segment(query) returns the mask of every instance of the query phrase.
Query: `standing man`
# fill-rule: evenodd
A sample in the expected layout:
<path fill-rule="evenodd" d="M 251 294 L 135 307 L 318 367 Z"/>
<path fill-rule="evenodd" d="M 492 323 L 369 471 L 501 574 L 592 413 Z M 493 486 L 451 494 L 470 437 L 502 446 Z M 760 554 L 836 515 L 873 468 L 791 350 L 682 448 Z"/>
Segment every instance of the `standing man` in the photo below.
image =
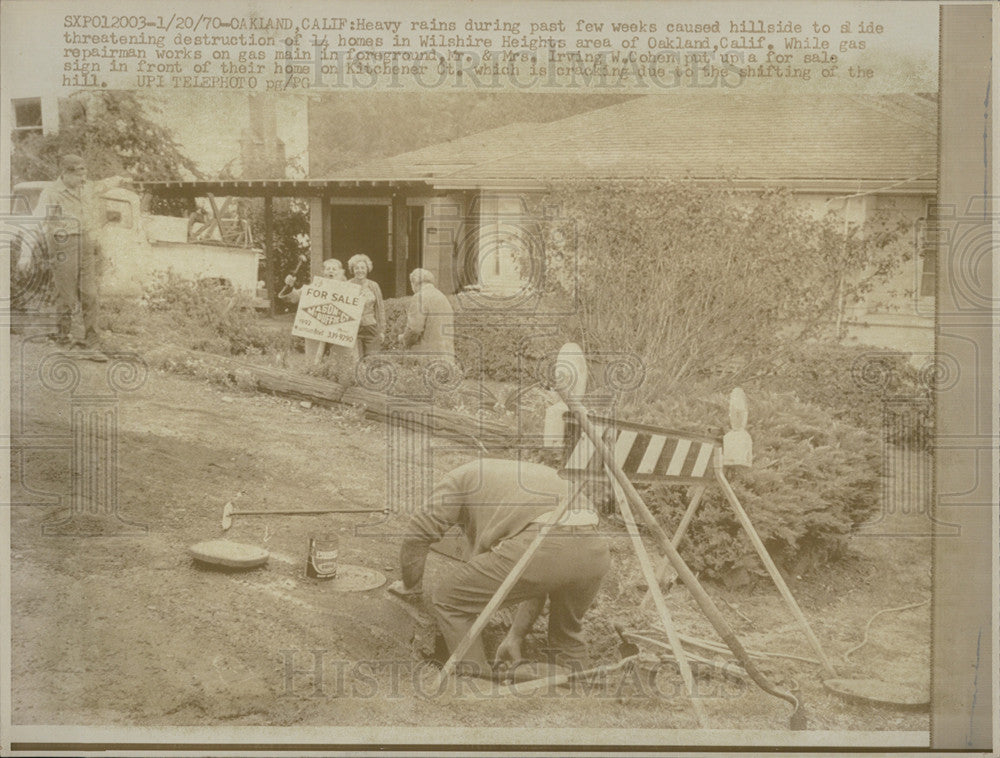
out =
<path fill-rule="evenodd" d="M 55 342 L 66 347 L 81 347 L 95 351 L 89 357 L 99 361 L 108 359 L 96 350 L 99 346 L 98 320 L 100 263 L 96 235 L 102 225 L 100 193 L 112 187 L 120 186 L 126 179 L 115 177 L 99 182 L 88 182 L 84 160 L 79 155 L 67 154 L 60 158 L 60 177 L 41 192 L 34 214 L 45 218 L 44 227 L 47 247 L 52 264 L 52 275 L 59 321 Z"/>
<path fill-rule="evenodd" d="M 454 314 L 450 303 L 445 295 L 436 288 L 434 275 L 426 269 L 418 268 L 411 272 L 410 281 L 414 294 L 408 306 L 406 328 L 399 338 L 401 345 L 416 353 L 441 356 L 453 361 L 455 357 L 454 342 Z"/>
<path fill-rule="evenodd" d="M 450 652 L 454 651 L 508 574 L 535 539 L 543 525 L 551 522 L 561 501 L 573 497 L 558 523 L 548 532 L 504 602 L 519 602 L 510 631 L 494 656 L 499 665 L 521 660 L 521 642 L 549 598 L 548 644 L 557 665 L 580 666 L 586 662 L 586 646 L 582 632 L 582 620 L 593 601 L 610 563 L 607 541 L 596 532 L 598 517 L 587 497 L 576 493 L 577 485 L 561 478 L 554 469 L 533 462 L 482 458 L 450 471 L 435 487 L 425 508 L 411 518 L 400 552 L 402 578 L 387 589 L 402 596 L 421 592 L 425 562 L 430 545 L 439 540 L 452 525 L 460 524 L 468 541 L 471 559 L 442 578 L 434 589 L 432 603 L 439 629 Z M 481 641 L 478 637 L 458 665 L 460 673 L 482 676 L 492 676 Z"/>

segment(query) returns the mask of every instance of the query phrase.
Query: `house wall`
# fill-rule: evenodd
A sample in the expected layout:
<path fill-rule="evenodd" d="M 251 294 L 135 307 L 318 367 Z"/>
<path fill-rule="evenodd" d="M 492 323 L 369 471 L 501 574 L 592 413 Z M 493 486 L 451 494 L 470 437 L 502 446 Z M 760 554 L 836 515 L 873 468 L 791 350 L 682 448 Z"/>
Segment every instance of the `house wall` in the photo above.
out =
<path fill-rule="evenodd" d="M 479 285 L 494 291 L 509 291 L 523 288 L 521 257 L 538 253 L 538 246 L 527 232 L 527 211 L 521 195 L 497 193 L 489 194 L 465 193 L 456 191 L 433 197 L 408 199 L 408 205 L 421 204 L 424 208 L 423 243 L 423 267 L 434 273 L 441 291 L 451 295 L 470 285 Z"/>
<path fill-rule="evenodd" d="M 499 293 L 519 290 L 525 285 L 519 260 L 532 254 L 531 240 L 527 238 L 527 226 L 531 223 L 521 195 L 501 193 L 483 193 L 479 200 L 477 237 L 478 241 L 477 253 L 481 284 L 486 289 Z"/>
<path fill-rule="evenodd" d="M 868 312 L 875 313 L 881 312 L 906 314 L 933 319 L 934 313 L 933 281 L 934 277 L 933 264 L 930 271 L 926 271 L 925 262 L 922 256 L 923 234 L 928 211 L 935 202 L 934 196 L 904 196 L 881 195 L 873 198 L 872 214 L 877 218 L 884 216 L 890 220 L 903 219 L 912 226 L 898 244 L 901 253 L 907 253 L 910 257 L 892 277 L 882 291 L 873 294 L 867 305 Z M 930 274 L 930 278 L 921 285 L 925 273 Z M 887 296 L 892 291 L 895 295 Z"/>
<path fill-rule="evenodd" d="M 115 228 L 109 225 L 98 235 L 102 245 L 102 289 L 107 292 L 131 296 L 138 296 L 158 273 L 172 272 L 185 279 L 221 278 L 227 280 L 233 287 L 246 293 L 253 294 L 257 286 L 257 252 L 253 250 L 216 245 L 138 240 L 131 230 Z"/>
<path fill-rule="evenodd" d="M 459 194 L 452 194 L 442 197 L 435 197 L 420 201 L 424 206 L 423 241 L 423 267 L 435 275 L 438 288 L 446 294 L 451 294 L 459 290 L 464 283 L 465 273 L 460 252 L 468 247 L 465 199 Z"/>
<path fill-rule="evenodd" d="M 934 198 L 928 195 L 905 195 L 884 193 L 852 197 L 840 195 L 798 194 L 794 198 L 804 209 L 819 218 L 832 211 L 851 225 L 860 225 L 868 222 L 882 229 L 902 221 L 909 227 L 892 246 L 897 250 L 900 264 L 890 277 L 859 304 L 848 307 L 844 315 L 849 319 L 857 320 L 888 315 L 896 317 L 933 318 L 933 296 L 920 295 L 920 285 L 924 267 L 919 248 L 919 232 L 929 204 Z"/>
<path fill-rule="evenodd" d="M 922 228 L 929 205 L 935 201 L 932 195 L 874 195 L 868 201 L 868 218 L 875 224 L 891 224 L 903 219 L 910 227 L 894 245 L 902 262 L 895 272 L 881 285 L 863 298 L 861 303 L 845 310 L 844 324 L 845 341 L 907 351 L 914 354 L 914 362 L 920 364 L 935 351 L 934 327 L 935 301 L 933 294 L 934 271 L 923 285 L 931 288 L 921 292 L 925 263 L 921 254 Z"/>
<path fill-rule="evenodd" d="M 345 265 L 355 248 L 341 250 L 335 242 L 336 230 L 331 230 L 331 215 L 333 206 L 383 206 L 387 212 L 387 246 L 393 246 L 397 236 L 406 233 L 406 226 L 394 223 L 394 215 L 415 206 L 422 206 L 424 211 L 421 233 L 423 254 L 422 267 L 434 273 L 440 289 L 447 294 L 455 292 L 478 276 L 475 259 L 467 266 L 464 261 L 478 250 L 477 216 L 469 216 L 469 201 L 462 192 L 408 197 L 394 204 L 390 198 L 383 196 L 331 196 L 312 198 L 310 203 L 311 268 L 314 275 L 321 271 L 323 260 L 332 256 L 340 258 Z M 385 297 L 401 297 L 409 294 L 408 273 L 418 266 L 415 251 L 411 256 L 407 245 L 397 245 L 394 255 L 387 249 L 381 252 L 366 249 L 379 270 L 372 278 L 382 277 Z M 400 287 L 393 286 L 387 277 L 394 277 L 397 262 L 394 256 L 401 253 L 407 256 L 403 262 L 405 273 Z"/>
<path fill-rule="evenodd" d="M 4 94 L 9 98 L 8 103 L 10 107 L 10 129 L 25 128 L 25 125 L 17 123 L 16 108 L 17 103 L 35 101 L 40 109 L 41 121 L 40 126 L 42 134 L 48 135 L 58 131 L 59 125 L 59 111 L 58 98 L 52 93 L 39 96 L 35 92 L 29 91 L 19 94 L 13 94 L 9 90 Z"/>
<path fill-rule="evenodd" d="M 250 294 L 255 293 L 257 288 L 258 255 L 255 250 L 217 245 L 203 245 L 188 243 L 154 242 L 151 247 L 151 257 L 150 268 L 154 271 L 172 270 L 179 275 L 192 279 L 209 278 L 223 278 L 228 280 L 234 288 Z M 132 275 L 126 273 L 125 276 L 139 276 L 140 272 Z"/>

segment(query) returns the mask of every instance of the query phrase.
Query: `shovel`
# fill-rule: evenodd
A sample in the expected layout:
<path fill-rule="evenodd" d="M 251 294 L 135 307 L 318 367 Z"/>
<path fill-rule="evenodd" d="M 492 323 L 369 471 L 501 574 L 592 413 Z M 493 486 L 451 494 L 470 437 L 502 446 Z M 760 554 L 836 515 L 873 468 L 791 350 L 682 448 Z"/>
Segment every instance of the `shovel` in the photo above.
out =
<path fill-rule="evenodd" d="M 388 516 L 388 508 L 374 509 L 312 509 L 290 510 L 236 510 L 232 502 L 228 502 L 224 507 L 221 521 L 223 532 L 231 528 L 233 516 L 290 515 L 350 514 L 359 514 L 382 513 Z"/>

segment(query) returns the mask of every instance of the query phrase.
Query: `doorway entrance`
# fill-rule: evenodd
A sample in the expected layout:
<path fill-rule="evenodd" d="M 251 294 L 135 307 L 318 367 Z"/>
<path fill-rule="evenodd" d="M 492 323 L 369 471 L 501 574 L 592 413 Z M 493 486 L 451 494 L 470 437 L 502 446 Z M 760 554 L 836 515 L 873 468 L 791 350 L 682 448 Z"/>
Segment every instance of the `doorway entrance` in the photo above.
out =
<path fill-rule="evenodd" d="M 395 279 L 394 268 L 389 259 L 389 207 L 385 205 L 350 205 L 332 204 L 331 209 L 331 256 L 340 259 L 344 265 L 347 276 L 351 279 L 351 273 L 347 268 L 348 259 L 361 252 L 371 258 L 374 268 L 368 275 L 381 289 L 384 297 L 398 297 L 401 293 L 395 293 Z"/>

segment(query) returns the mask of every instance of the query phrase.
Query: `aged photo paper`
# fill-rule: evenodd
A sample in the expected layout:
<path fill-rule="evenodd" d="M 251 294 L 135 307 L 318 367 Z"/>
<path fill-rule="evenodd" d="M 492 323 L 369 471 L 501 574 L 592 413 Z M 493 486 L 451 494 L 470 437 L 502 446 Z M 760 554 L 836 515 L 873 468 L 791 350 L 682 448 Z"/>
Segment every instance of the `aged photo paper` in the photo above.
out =
<path fill-rule="evenodd" d="M 992 59 L 999 24 L 992 3 L 623 0 L 370 2 L 4 0 L 0 6 L 0 139 L 4 447 L 0 531 L 0 754 L 401 754 L 439 750 L 526 752 L 997 754 L 998 422 Z"/>

